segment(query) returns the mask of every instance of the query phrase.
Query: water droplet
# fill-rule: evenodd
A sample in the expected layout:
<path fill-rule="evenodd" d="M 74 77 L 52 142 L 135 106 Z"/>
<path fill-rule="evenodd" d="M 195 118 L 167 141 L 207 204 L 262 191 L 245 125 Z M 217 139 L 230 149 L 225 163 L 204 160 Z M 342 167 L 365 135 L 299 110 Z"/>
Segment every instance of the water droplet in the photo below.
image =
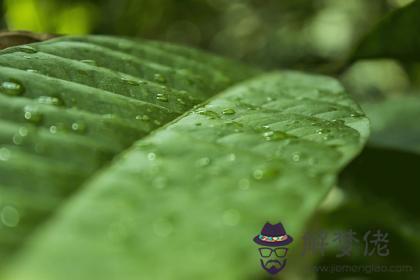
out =
<path fill-rule="evenodd" d="M 28 129 L 26 127 L 22 127 L 18 129 L 18 130 L 14 135 L 12 140 L 15 145 L 20 145 L 28 135 Z"/>
<path fill-rule="evenodd" d="M 18 134 L 22 136 L 27 136 L 29 132 L 27 128 L 25 127 L 20 127 L 18 131 Z"/>
<path fill-rule="evenodd" d="M 79 121 L 77 122 L 72 123 L 71 127 L 72 131 L 79 133 L 84 133 L 86 130 L 86 124 L 82 122 Z"/>
<path fill-rule="evenodd" d="M 258 170 L 254 170 L 253 175 L 253 176 L 256 180 L 260 180 L 262 179 L 264 174 L 262 170 L 260 169 L 256 169 Z"/>
<path fill-rule="evenodd" d="M 268 137 L 272 137 L 270 136 L 274 135 L 274 131 L 269 131 L 264 133 L 263 132 L 263 136 L 267 138 Z"/>
<path fill-rule="evenodd" d="M 294 153 L 292 156 L 293 161 L 297 162 L 300 161 L 301 157 L 299 153 Z"/>
<path fill-rule="evenodd" d="M 332 120 L 333 123 L 339 125 L 344 125 L 345 124 L 344 120 L 336 119 Z"/>
<path fill-rule="evenodd" d="M 198 165 L 196 166 L 203 167 L 207 166 L 209 165 L 211 161 L 210 158 L 206 157 L 204 157 L 199 159 L 198 159 L 196 163 Z"/>
<path fill-rule="evenodd" d="M 185 102 L 185 101 L 180 98 L 177 98 L 177 102 L 183 105 L 187 104 Z"/>
<path fill-rule="evenodd" d="M 197 126 L 201 126 L 203 124 L 200 122 L 196 122 L 195 125 Z"/>
<path fill-rule="evenodd" d="M 38 108 L 28 105 L 24 107 L 24 118 L 29 122 L 37 124 L 41 122 L 43 117 L 42 112 L 41 114 L 38 110 Z"/>
<path fill-rule="evenodd" d="M 273 166 L 269 167 L 266 167 L 259 169 L 254 170 L 253 174 L 253 178 L 257 180 L 267 180 L 272 179 L 278 176 L 279 172 L 278 168 L 277 168 Z"/>
<path fill-rule="evenodd" d="M 264 138 L 268 141 L 277 141 L 286 139 L 291 136 L 281 131 L 269 131 L 264 133 L 263 134 Z"/>
<path fill-rule="evenodd" d="M 240 219 L 240 212 L 235 209 L 229 209 L 224 212 L 222 218 L 223 223 L 228 226 L 235 226 L 239 223 Z"/>
<path fill-rule="evenodd" d="M 8 161 L 10 158 L 11 154 L 10 150 L 4 147 L 0 148 L 0 161 Z"/>
<path fill-rule="evenodd" d="M 130 85 L 139 86 L 140 84 L 140 83 L 134 80 L 127 77 L 121 77 L 121 80 Z"/>
<path fill-rule="evenodd" d="M 156 154 L 151 152 L 152 153 L 148 153 L 147 156 L 148 160 L 152 161 L 156 159 Z"/>
<path fill-rule="evenodd" d="M 223 115 L 232 115 L 236 113 L 236 112 L 235 110 L 231 108 L 227 108 L 226 110 L 225 108 L 222 112 Z"/>
<path fill-rule="evenodd" d="M 357 113 L 351 113 L 350 116 L 353 117 L 361 117 L 364 115 Z"/>
<path fill-rule="evenodd" d="M 42 104 L 57 106 L 59 106 L 63 105 L 63 103 L 61 99 L 57 97 L 47 96 L 41 96 L 37 98 L 37 101 Z"/>
<path fill-rule="evenodd" d="M 27 69 L 26 71 L 30 73 L 39 73 L 39 71 L 34 69 Z"/>
<path fill-rule="evenodd" d="M 15 81 L 5 81 L 3 82 L 2 82 L 0 87 L 0 91 L 4 94 L 12 96 L 20 96 L 24 91 L 24 87 L 19 82 Z"/>
<path fill-rule="evenodd" d="M 154 80 L 155 81 L 159 83 L 165 83 L 167 82 L 166 78 L 162 75 L 158 73 L 156 73 L 153 78 Z"/>
<path fill-rule="evenodd" d="M 50 133 L 55 134 L 57 133 L 57 127 L 54 125 L 52 125 L 52 127 L 51 125 L 49 129 Z"/>
<path fill-rule="evenodd" d="M 197 112 L 198 114 L 207 116 L 208 117 L 210 118 L 208 119 L 213 119 L 220 118 L 218 114 L 215 112 L 210 110 L 200 109 Z"/>
<path fill-rule="evenodd" d="M 316 132 L 321 135 L 322 134 L 329 132 L 331 130 L 324 128 L 319 128 L 321 129 L 317 129 Z"/>
<path fill-rule="evenodd" d="M 96 63 L 96 61 L 88 59 L 84 60 L 80 60 L 80 62 L 90 65 L 94 66 L 98 65 Z"/>
<path fill-rule="evenodd" d="M 31 46 L 25 45 L 27 46 L 21 46 L 17 47 L 17 50 L 25 53 L 32 54 L 37 53 L 38 51 L 38 50 Z"/>
<path fill-rule="evenodd" d="M 157 100 L 164 102 L 168 102 L 168 95 L 165 93 L 158 93 L 156 97 Z"/>
<path fill-rule="evenodd" d="M 149 121 L 150 119 L 151 118 L 147 115 L 137 115 L 136 118 L 138 120 Z"/>
<path fill-rule="evenodd" d="M 233 127 L 234 128 L 234 132 L 238 132 L 243 128 L 243 124 L 240 123 L 235 121 L 229 120 L 224 122 L 225 124 Z"/>
<path fill-rule="evenodd" d="M 161 122 L 158 120 L 154 120 L 153 123 L 159 126 L 161 125 Z"/>
<path fill-rule="evenodd" d="M 20 219 L 20 215 L 18 211 L 15 207 L 11 206 L 6 206 L 2 208 L 1 213 L 1 220 L 4 225 L 8 227 L 16 227 L 19 223 Z"/>
<path fill-rule="evenodd" d="M 19 145 L 22 144 L 22 143 L 24 139 L 25 138 L 17 134 L 15 134 L 12 139 L 12 140 L 15 145 Z"/>

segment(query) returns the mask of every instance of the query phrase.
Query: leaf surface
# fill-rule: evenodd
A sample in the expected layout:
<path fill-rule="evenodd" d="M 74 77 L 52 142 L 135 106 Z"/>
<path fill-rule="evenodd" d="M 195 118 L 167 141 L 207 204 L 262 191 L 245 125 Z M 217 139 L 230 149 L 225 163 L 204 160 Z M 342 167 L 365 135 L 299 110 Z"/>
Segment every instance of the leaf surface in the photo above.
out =
<path fill-rule="evenodd" d="M 214 64 L 210 67 L 202 62 L 214 56 L 194 51 L 194 59 L 188 57 L 188 51 L 181 55 L 152 47 L 146 48 L 144 52 L 128 53 L 124 48 L 136 50 L 139 41 L 95 36 L 82 38 L 63 37 L 35 44 L 14 47 L 0 51 L 0 212 L 1 216 L 0 231 L 0 266 L 9 260 L 11 254 L 19 251 L 27 237 L 49 217 L 62 202 L 78 189 L 80 185 L 119 153 L 136 141 L 238 80 L 227 73 L 221 73 L 222 58 L 217 59 L 218 65 Z M 250 76 L 255 71 L 236 63 L 240 77 Z M 235 63 L 226 60 L 233 70 Z M 141 45 L 150 45 L 146 40 Z"/>

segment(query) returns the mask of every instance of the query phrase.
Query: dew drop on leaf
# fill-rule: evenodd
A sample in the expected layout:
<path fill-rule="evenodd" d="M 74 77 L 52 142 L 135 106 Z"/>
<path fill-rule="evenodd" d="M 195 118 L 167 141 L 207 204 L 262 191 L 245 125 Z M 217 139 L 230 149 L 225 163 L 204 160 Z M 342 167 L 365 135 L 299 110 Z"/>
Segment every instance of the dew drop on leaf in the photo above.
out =
<path fill-rule="evenodd" d="M 156 73 L 156 75 L 155 73 L 153 77 L 154 81 L 155 81 L 159 83 L 165 83 L 167 82 L 166 78 L 162 75 L 158 73 Z"/>
<path fill-rule="evenodd" d="M 137 115 L 136 118 L 138 120 L 149 121 L 150 119 L 151 118 L 147 115 Z"/>
<path fill-rule="evenodd" d="M 12 139 L 13 143 L 16 145 L 20 145 L 28 135 L 29 132 L 27 128 L 23 126 L 18 129 L 18 130 L 14 135 Z"/>
<path fill-rule="evenodd" d="M 90 65 L 94 66 L 98 65 L 96 63 L 96 61 L 88 59 L 84 59 L 86 60 L 80 60 L 80 62 Z"/>
<path fill-rule="evenodd" d="M 15 81 L 5 81 L 3 82 L 2 82 L 0 87 L 0 91 L 4 94 L 12 96 L 20 96 L 24 91 L 24 87 L 19 82 Z"/>
<path fill-rule="evenodd" d="M 203 115 L 209 117 L 209 119 L 213 119 L 220 118 L 218 114 L 218 113 L 215 112 L 210 110 L 203 109 L 199 109 L 197 112 L 198 114 Z"/>
<path fill-rule="evenodd" d="M 164 102 L 168 102 L 168 95 L 165 93 L 158 93 L 156 97 L 157 100 Z"/>
<path fill-rule="evenodd" d="M 50 126 L 49 129 L 50 133 L 55 134 L 57 133 L 57 127 L 54 125 Z"/>
<path fill-rule="evenodd" d="M 41 112 L 39 112 L 37 108 L 30 105 L 28 105 L 24 107 L 24 117 L 27 121 L 35 124 L 39 124 L 42 120 L 43 116 Z"/>
<path fill-rule="evenodd" d="M 39 71 L 35 69 L 26 69 L 27 72 L 32 73 L 39 73 Z"/>
<path fill-rule="evenodd" d="M 331 121 L 333 122 L 333 123 L 337 125 L 341 125 L 340 126 L 345 124 L 344 120 L 336 119 Z"/>
<path fill-rule="evenodd" d="M 1 211 L 0 217 L 3 224 L 4 225 L 7 227 L 16 227 L 19 223 L 20 219 L 20 215 L 18 211 L 15 207 L 11 206 L 4 206 Z"/>
<path fill-rule="evenodd" d="M 236 113 L 236 111 L 232 108 L 226 108 L 228 109 L 224 109 L 222 112 L 222 114 L 227 115 L 232 115 Z"/>
<path fill-rule="evenodd" d="M 292 156 L 292 160 L 296 162 L 300 161 L 301 157 L 299 153 L 294 153 Z"/>
<path fill-rule="evenodd" d="M 85 133 L 86 131 L 86 124 L 80 121 L 72 123 L 71 127 L 72 131 L 79 133 Z"/>
<path fill-rule="evenodd" d="M 148 153 L 147 156 L 148 160 L 152 161 L 156 159 L 156 154 L 151 152 L 152 153 Z"/>
<path fill-rule="evenodd" d="M 0 161 L 8 161 L 10 158 L 11 154 L 10 150 L 4 147 L 0 148 Z"/>
<path fill-rule="evenodd" d="M 321 129 L 317 129 L 316 132 L 321 135 L 322 134 L 329 132 L 331 130 L 324 128 L 319 128 Z"/>
<path fill-rule="evenodd" d="M 177 98 L 177 102 L 183 105 L 187 104 L 185 102 L 185 101 L 180 98 Z"/>
<path fill-rule="evenodd" d="M 279 169 L 274 166 L 268 166 L 258 169 L 254 170 L 253 174 L 252 174 L 254 179 L 257 180 L 268 180 L 273 179 L 279 175 Z"/>
<path fill-rule="evenodd" d="M 25 45 L 27 46 L 21 46 L 17 47 L 17 51 L 19 51 L 29 54 L 33 54 L 38 52 L 38 50 L 31 46 Z"/>
<path fill-rule="evenodd" d="M 38 103 L 49 105 L 58 106 L 64 105 L 63 104 L 62 100 L 58 97 L 46 96 L 41 96 L 37 98 Z"/>
<path fill-rule="evenodd" d="M 281 131 L 268 131 L 264 133 L 263 134 L 264 138 L 268 141 L 277 141 L 286 139 L 291 136 Z"/>
<path fill-rule="evenodd" d="M 140 83 L 134 80 L 127 77 L 121 77 L 121 80 L 130 85 L 137 86 L 141 85 L 140 84 Z"/>

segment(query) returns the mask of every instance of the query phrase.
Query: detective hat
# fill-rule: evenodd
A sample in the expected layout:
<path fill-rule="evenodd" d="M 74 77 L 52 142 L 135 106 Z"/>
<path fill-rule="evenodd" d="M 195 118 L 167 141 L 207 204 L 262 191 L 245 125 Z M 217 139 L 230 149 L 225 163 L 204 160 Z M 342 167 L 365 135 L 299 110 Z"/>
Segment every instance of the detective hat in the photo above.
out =
<path fill-rule="evenodd" d="M 293 240 L 291 236 L 287 234 L 282 224 L 280 223 L 273 225 L 267 222 L 263 227 L 260 234 L 254 237 L 254 242 L 260 245 L 273 247 L 282 246 L 290 244 Z"/>

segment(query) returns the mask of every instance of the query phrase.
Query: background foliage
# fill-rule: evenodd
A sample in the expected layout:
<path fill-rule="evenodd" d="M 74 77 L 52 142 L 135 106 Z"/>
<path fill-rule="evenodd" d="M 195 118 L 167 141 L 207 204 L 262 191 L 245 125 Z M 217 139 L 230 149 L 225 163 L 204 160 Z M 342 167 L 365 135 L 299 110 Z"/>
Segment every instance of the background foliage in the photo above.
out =
<path fill-rule="evenodd" d="M 346 1 L 324 0 L 287 0 L 283 1 L 271 0 L 264 1 L 240 0 L 184 0 L 180 1 L 166 0 L 5 0 L 2 5 L 3 11 L 2 28 L 64 34 L 100 34 L 132 36 L 175 42 L 197 47 L 269 68 L 291 68 L 315 71 L 328 71 L 331 67 L 346 59 L 359 40 L 386 14 L 398 8 L 408 5 L 413 0 L 352 0 Z M 344 80 L 354 94 L 369 94 L 376 96 L 386 93 L 397 94 L 407 90 L 412 82 L 418 83 L 418 70 L 413 65 L 401 64 L 393 60 L 358 63 L 346 71 Z"/>

